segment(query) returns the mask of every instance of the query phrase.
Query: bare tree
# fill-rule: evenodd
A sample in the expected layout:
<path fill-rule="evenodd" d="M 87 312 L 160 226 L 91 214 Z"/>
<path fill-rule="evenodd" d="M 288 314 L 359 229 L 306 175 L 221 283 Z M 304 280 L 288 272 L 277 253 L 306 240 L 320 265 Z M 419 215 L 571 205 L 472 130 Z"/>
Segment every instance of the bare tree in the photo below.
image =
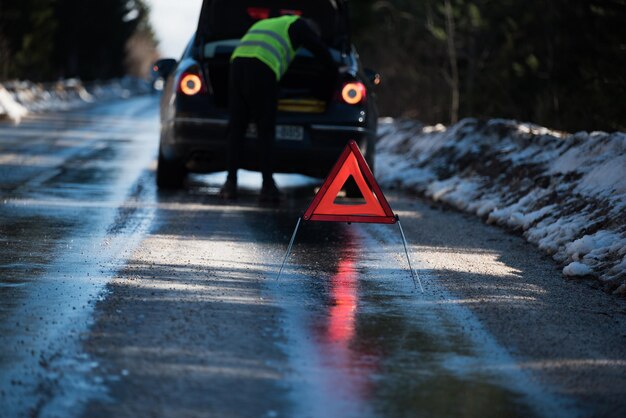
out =
<path fill-rule="evenodd" d="M 455 42 L 455 27 L 453 9 L 450 0 L 444 0 L 445 21 L 447 44 L 447 48 L 450 66 L 450 74 L 448 80 L 451 90 L 450 117 L 450 123 L 453 124 L 458 121 L 460 96 L 459 75 Z"/>

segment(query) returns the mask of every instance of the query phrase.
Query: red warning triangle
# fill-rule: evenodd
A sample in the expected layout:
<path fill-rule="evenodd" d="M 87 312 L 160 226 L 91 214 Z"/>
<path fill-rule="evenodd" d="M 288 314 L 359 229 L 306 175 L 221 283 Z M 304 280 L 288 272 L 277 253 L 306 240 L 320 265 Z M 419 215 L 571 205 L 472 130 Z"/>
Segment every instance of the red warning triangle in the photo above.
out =
<path fill-rule="evenodd" d="M 360 151 L 355 141 L 351 140 L 346 147 L 303 216 L 303 220 L 312 221 L 385 223 L 388 224 L 393 223 L 397 220 Z M 350 205 L 334 203 L 338 194 L 350 176 L 354 179 L 366 203 Z"/>

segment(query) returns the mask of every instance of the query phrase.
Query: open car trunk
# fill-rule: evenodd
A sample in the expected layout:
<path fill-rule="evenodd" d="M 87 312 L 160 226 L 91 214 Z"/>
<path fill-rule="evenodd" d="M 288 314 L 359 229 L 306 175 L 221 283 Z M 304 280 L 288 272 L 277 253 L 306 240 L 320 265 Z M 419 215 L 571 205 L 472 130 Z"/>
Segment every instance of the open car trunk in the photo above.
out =
<path fill-rule="evenodd" d="M 320 26 L 323 41 L 329 46 L 346 52 L 350 45 L 349 32 L 349 20 L 347 4 L 346 0 L 204 0 L 196 32 L 196 43 L 201 44 L 218 40 L 241 38 L 253 23 L 263 18 L 278 17 L 284 15 L 297 15 L 310 18 L 317 22 Z"/>
<path fill-rule="evenodd" d="M 239 40 L 253 24 L 261 18 L 281 16 L 287 14 L 295 14 L 315 20 L 320 26 L 324 43 L 332 48 L 334 59 L 340 61 L 341 51 L 347 52 L 349 45 L 349 34 L 347 8 L 344 0 L 204 0 L 195 40 L 204 72 L 214 98 L 215 105 L 219 107 L 228 107 L 228 73 L 230 57 Z M 307 51 L 301 49 L 280 82 L 279 110 L 298 111 L 323 112 L 334 91 L 336 79 L 329 78 L 322 65 Z"/>
<path fill-rule="evenodd" d="M 312 56 L 299 53 L 291 64 L 280 82 L 279 99 L 279 110 L 290 111 L 294 111 L 323 112 L 326 108 L 327 103 L 332 97 L 337 82 L 336 77 L 330 78 L 330 76 L 322 64 Z"/>
<path fill-rule="evenodd" d="M 299 111 L 324 112 L 327 102 L 331 99 L 337 83 L 336 78 L 329 75 L 322 64 L 306 50 L 300 50 L 281 80 L 279 94 L 279 109 L 287 111 Z M 208 44 L 205 49 L 205 54 L 201 60 L 205 76 L 210 87 L 215 106 L 224 108 L 228 106 L 228 89 L 230 57 L 237 43 L 237 39 Z M 341 59 L 339 51 L 333 51 L 333 57 L 337 60 Z"/>

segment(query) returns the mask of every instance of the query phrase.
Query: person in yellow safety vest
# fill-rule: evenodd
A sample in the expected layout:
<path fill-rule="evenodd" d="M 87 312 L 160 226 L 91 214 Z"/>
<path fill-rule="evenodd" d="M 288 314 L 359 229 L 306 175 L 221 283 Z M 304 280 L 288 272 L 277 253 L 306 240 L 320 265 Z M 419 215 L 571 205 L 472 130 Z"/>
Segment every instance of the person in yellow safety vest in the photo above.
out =
<path fill-rule="evenodd" d="M 237 195 L 237 171 L 240 165 L 240 150 L 250 121 L 256 122 L 260 162 L 263 181 L 260 198 L 261 202 L 269 202 L 276 203 L 280 201 L 280 193 L 273 179 L 272 149 L 274 141 L 278 95 L 278 84 L 295 56 L 297 48 L 304 47 L 323 63 L 329 72 L 336 74 L 338 66 L 334 61 L 328 49 L 322 42 L 319 27 L 313 20 L 289 15 L 275 18 L 269 18 L 256 22 L 241 39 L 240 45 L 235 49 L 231 57 L 229 85 L 229 111 L 230 115 L 228 139 L 228 177 L 220 191 L 221 198 L 235 199 Z"/>

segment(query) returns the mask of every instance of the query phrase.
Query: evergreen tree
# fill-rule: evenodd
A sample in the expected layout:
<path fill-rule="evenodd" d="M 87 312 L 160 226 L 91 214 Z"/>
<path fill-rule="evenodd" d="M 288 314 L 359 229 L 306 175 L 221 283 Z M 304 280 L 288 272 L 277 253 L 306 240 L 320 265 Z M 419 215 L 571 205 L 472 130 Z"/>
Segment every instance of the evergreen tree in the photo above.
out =
<path fill-rule="evenodd" d="M 54 49 L 53 37 L 57 24 L 54 15 L 55 0 L 0 0 L 0 58 L 2 62 L 0 66 L 0 77 L 5 78 L 36 78 L 42 75 L 49 75 L 52 70 L 51 59 Z"/>
<path fill-rule="evenodd" d="M 149 9 L 143 0 L 101 0 L 95 1 L 73 0 L 0 0 L 0 75 L 1 79 L 16 78 L 36 80 L 52 80 L 58 78 L 80 77 L 85 80 L 106 79 L 126 74 L 127 59 L 129 39 L 141 32 L 142 48 L 156 48 L 155 37 L 149 22 Z"/>

